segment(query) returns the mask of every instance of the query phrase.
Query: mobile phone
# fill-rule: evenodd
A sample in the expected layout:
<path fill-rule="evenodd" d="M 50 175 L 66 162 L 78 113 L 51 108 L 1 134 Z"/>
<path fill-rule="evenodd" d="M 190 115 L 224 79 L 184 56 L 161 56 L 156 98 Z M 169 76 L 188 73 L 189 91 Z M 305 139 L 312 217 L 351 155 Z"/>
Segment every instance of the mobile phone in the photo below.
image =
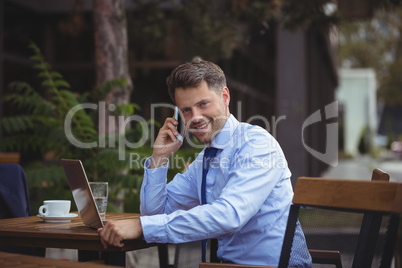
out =
<path fill-rule="evenodd" d="M 177 124 L 176 128 L 179 134 L 175 137 L 181 142 L 183 142 L 184 134 L 184 129 L 185 125 L 181 115 L 179 111 L 178 107 L 175 107 L 174 119 L 175 118 L 178 122 L 178 126 Z"/>

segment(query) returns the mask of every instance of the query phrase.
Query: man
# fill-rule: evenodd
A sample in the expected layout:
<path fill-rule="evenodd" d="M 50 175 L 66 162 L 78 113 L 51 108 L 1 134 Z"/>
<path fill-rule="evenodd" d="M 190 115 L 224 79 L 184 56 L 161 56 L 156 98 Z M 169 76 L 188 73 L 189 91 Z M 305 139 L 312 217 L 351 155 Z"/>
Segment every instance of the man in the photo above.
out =
<path fill-rule="evenodd" d="M 206 147 L 190 165 L 183 174 L 177 174 L 170 183 L 166 184 L 168 158 L 180 148 L 181 144 L 176 137 L 178 133 L 176 129 L 178 122 L 172 118 L 167 118 L 156 139 L 152 156 L 145 162 L 145 172 L 141 192 L 141 215 L 139 219 L 119 221 L 108 221 L 103 229 L 99 230 L 103 245 L 123 246 L 122 240 L 143 237 L 147 242 L 166 243 L 180 243 L 214 238 L 218 239 L 218 256 L 222 261 L 244 264 L 267 265 L 278 266 L 290 205 L 293 195 L 290 179 L 291 174 L 281 148 L 275 139 L 266 131 L 259 127 L 243 123 L 239 123 L 229 111 L 230 96 L 223 71 L 215 64 L 205 61 L 194 61 L 177 67 L 167 79 L 169 94 L 181 112 L 187 129 Z M 296 229 L 290 266 L 310 267 L 312 262 L 299 224 Z M 202 161 L 207 148 L 215 148 L 216 154 L 209 164 Z M 209 166 L 209 172 L 203 171 L 203 166 Z M 203 183 L 203 173 L 207 174 Z"/>

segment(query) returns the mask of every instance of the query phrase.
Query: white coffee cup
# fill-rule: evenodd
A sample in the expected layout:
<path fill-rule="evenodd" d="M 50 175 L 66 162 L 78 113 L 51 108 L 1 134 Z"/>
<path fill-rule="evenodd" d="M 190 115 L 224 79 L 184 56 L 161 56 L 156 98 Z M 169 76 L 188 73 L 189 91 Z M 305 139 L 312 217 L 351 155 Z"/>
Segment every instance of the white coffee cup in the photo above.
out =
<path fill-rule="evenodd" d="M 42 203 L 44 204 L 39 208 L 38 212 L 40 216 L 52 217 L 56 217 L 65 216 L 69 214 L 71 205 L 71 201 L 69 200 L 46 200 Z"/>

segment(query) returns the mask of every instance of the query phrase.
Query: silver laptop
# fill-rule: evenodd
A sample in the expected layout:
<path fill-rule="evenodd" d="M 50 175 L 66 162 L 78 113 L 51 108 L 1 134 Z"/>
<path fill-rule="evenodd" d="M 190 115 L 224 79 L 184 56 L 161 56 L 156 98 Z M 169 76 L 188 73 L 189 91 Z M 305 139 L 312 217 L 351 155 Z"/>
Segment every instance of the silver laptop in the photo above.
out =
<path fill-rule="evenodd" d="M 103 227 L 103 223 L 98 212 L 91 190 L 88 181 L 84 168 L 80 160 L 66 159 L 62 159 L 61 163 L 63 167 L 71 190 L 77 207 L 81 218 L 84 224 L 92 228 L 97 229 Z"/>

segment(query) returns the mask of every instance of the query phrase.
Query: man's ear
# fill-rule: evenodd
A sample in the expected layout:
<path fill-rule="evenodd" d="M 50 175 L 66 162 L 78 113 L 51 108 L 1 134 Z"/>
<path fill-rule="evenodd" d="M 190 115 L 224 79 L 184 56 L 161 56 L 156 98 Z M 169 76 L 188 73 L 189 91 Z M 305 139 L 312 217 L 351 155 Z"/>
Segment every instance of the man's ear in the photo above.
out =
<path fill-rule="evenodd" d="M 230 102 L 230 96 L 229 89 L 226 87 L 225 86 L 222 90 L 221 95 L 222 99 L 224 102 L 226 107 L 228 107 Z"/>

